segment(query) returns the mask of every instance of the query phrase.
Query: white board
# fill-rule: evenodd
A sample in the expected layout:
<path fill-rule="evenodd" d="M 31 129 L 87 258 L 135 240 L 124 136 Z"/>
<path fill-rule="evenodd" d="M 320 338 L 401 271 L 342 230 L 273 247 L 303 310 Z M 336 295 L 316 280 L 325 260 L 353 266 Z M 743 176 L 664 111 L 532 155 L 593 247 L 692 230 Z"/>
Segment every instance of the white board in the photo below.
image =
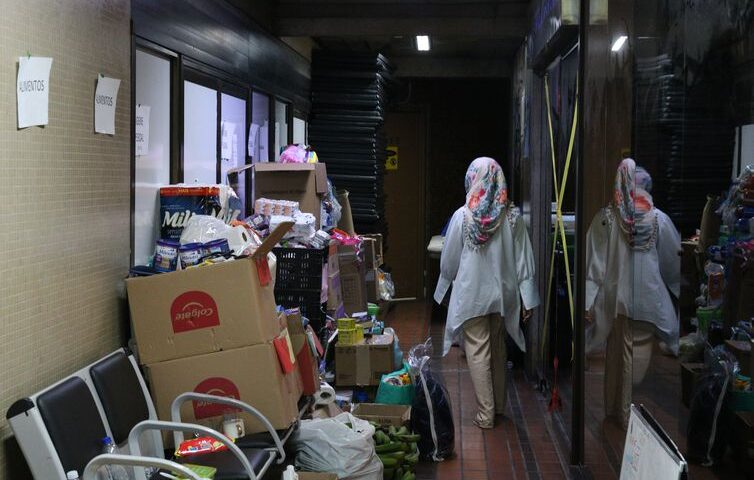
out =
<path fill-rule="evenodd" d="M 673 480 L 680 479 L 687 468 L 686 463 L 676 447 L 666 434 L 645 410 L 632 405 L 626 438 L 620 476 L 620 480 Z"/>

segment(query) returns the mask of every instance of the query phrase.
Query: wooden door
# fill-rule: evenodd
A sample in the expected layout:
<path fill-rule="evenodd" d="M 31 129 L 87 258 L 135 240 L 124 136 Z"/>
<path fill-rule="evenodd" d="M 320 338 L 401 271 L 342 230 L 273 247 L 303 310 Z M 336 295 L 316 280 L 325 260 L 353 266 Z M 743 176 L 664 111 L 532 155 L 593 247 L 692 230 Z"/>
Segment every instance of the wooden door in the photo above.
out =
<path fill-rule="evenodd" d="M 427 241 L 424 215 L 425 209 L 426 117 L 423 112 L 397 112 L 387 114 L 385 127 L 389 146 L 397 147 L 397 169 L 386 170 L 384 183 L 386 216 L 388 228 L 385 262 L 391 269 L 396 291 L 396 298 L 413 298 L 423 299 L 425 295 L 425 273 L 426 245 Z"/>

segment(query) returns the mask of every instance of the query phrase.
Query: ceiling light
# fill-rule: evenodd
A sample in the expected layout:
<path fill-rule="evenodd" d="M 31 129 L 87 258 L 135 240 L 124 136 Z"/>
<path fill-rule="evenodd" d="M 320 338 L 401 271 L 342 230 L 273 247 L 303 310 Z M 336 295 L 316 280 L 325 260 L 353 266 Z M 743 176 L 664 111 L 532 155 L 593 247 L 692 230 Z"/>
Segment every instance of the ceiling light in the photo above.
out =
<path fill-rule="evenodd" d="M 417 35 L 416 38 L 416 46 L 418 51 L 430 51 L 430 41 L 429 36 L 425 35 Z"/>
<path fill-rule="evenodd" d="M 616 39 L 611 48 L 612 52 L 616 52 L 620 51 L 623 47 L 628 38 L 626 35 L 621 35 Z"/>

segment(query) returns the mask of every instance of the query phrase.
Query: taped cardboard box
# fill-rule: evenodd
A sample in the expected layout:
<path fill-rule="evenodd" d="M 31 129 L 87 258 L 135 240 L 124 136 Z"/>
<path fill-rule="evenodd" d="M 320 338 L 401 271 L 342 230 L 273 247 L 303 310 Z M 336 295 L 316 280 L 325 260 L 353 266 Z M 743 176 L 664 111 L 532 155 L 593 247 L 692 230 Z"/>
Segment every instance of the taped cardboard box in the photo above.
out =
<path fill-rule="evenodd" d="M 313 395 L 319 388 L 320 383 L 319 376 L 318 363 L 307 338 L 307 331 L 303 328 L 302 318 L 299 311 L 288 312 L 286 320 L 291 341 L 298 365 L 298 369 L 302 382 L 302 393 L 305 395 Z"/>
<path fill-rule="evenodd" d="M 159 420 L 170 420 L 170 405 L 179 394 L 186 392 L 204 393 L 235 398 L 245 402 L 257 409 L 268 419 L 275 429 L 285 429 L 295 422 L 298 414 L 298 402 L 302 394 L 301 376 L 297 370 L 284 374 L 274 346 L 270 342 L 252 346 L 147 365 L 146 369 Z M 196 402 L 186 402 L 181 408 L 181 418 L 184 423 L 198 423 L 218 429 L 224 414 L 233 412 L 226 406 Z M 244 421 L 247 434 L 266 430 L 259 421 L 247 414 L 240 414 Z"/>
<path fill-rule="evenodd" d="M 316 220 L 316 225 L 320 226 L 322 196 L 328 191 L 326 167 L 325 163 L 305 164 L 258 163 L 254 165 L 254 202 L 259 198 L 294 201 L 299 203 L 299 207 L 302 212 L 314 214 Z"/>
<path fill-rule="evenodd" d="M 357 252 L 354 247 L 341 245 L 338 249 L 341 291 L 345 313 L 352 316 L 354 313 L 365 312 L 367 309 L 367 297 L 365 271 L 363 252 Z"/>
<path fill-rule="evenodd" d="M 341 386 L 362 386 L 379 385 L 382 375 L 389 373 L 394 370 L 394 339 L 392 334 L 374 335 L 364 343 L 347 346 L 336 345 L 335 352 L 336 385 Z"/>
<path fill-rule="evenodd" d="M 358 418 L 368 421 L 376 423 L 382 426 L 392 426 L 399 427 L 410 424 L 411 406 L 405 405 L 375 404 L 364 403 L 360 404 L 356 404 L 352 409 L 351 413 Z"/>
<path fill-rule="evenodd" d="M 343 304 L 342 290 L 341 289 L 340 275 L 338 272 L 334 274 L 330 274 L 328 278 L 328 293 L 327 306 L 328 310 L 336 309 Z"/>
<path fill-rule="evenodd" d="M 251 257 L 207 266 L 196 267 L 181 271 L 128 279 L 126 283 L 132 324 L 141 364 L 148 364 L 268 342 L 275 338 L 280 332 L 270 268 L 275 269 L 267 263 L 267 254 L 290 228 L 288 223 L 276 229 Z"/>

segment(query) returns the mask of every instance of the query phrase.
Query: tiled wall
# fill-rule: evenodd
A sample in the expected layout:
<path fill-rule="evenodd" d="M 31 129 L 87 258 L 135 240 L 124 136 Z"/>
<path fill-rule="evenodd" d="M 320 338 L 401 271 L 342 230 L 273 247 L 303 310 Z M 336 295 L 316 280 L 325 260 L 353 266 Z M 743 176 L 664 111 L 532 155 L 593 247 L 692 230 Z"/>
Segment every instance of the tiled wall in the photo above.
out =
<path fill-rule="evenodd" d="M 129 262 L 130 122 L 130 0 L 0 0 L 0 225 L 0 412 L 4 413 L 0 423 L 0 478 L 22 478 L 17 449 L 13 448 L 4 414 L 12 401 L 35 392 L 120 345 L 127 316 L 120 290 Z M 15 85 L 18 57 L 27 54 L 53 57 L 50 85 L 49 126 L 17 130 Z M 93 134 L 93 96 L 98 73 L 122 79 L 117 101 L 115 136 Z"/>

